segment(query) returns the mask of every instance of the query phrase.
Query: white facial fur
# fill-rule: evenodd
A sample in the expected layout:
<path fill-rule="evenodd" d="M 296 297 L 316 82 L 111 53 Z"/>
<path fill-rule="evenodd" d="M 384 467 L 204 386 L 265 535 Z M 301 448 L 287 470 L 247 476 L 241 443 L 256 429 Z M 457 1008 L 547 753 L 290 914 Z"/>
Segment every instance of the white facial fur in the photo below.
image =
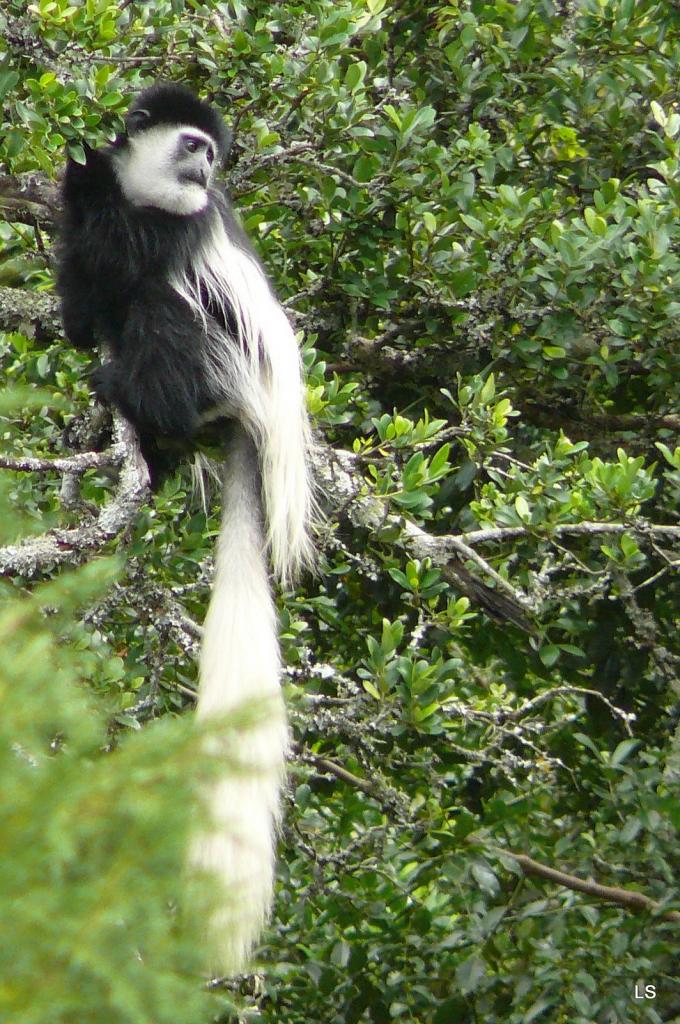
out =
<path fill-rule="evenodd" d="M 186 216 L 197 213 L 204 209 L 208 201 L 207 187 L 210 183 L 214 165 L 215 143 L 207 134 L 194 127 L 162 124 L 131 135 L 125 148 L 114 156 L 114 165 L 123 193 L 133 205 L 157 208 L 173 214 Z M 190 180 L 191 177 L 202 178 L 203 182 Z"/>

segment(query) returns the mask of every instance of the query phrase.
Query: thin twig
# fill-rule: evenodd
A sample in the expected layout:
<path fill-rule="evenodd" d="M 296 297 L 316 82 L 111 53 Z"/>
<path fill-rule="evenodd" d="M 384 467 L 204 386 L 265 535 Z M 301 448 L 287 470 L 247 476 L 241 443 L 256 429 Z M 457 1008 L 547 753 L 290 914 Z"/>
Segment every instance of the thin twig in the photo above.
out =
<path fill-rule="evenodd" d="M 326 758 L 307 753 L 302 754 L 302 761 L 313 764 L 319 771 L 330 773 L 340 780 L 368 794 L 375 795 L 375 789 L 372 783 L 368 780 L 363 779 L 357 776 L 342 766 Z"/>
<path fill-rule="evenodd" d="M 558 697 L 573 696 L 580 697 L 589 696 L 604 703 L 613 716 L 621 720 L 625 730 L 629 736 L 633 736 L 630 723 L 635 720 L 635 715 L 624 711 L 616 706 L 603 694 L 599 691 L 591 689 L 572 686 L 560 686 L 540 694 L 514 709 L 508 710 L 503 709 L 500 713 L 503 719 L 515 720 L 522 719 L 553 699 Z"/>

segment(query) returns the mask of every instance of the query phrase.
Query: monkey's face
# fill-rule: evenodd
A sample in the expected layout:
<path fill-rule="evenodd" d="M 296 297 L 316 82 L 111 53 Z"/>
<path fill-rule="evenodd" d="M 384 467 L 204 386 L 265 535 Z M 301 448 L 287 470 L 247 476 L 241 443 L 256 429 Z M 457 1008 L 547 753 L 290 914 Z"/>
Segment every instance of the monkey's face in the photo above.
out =
<path fill-rule="evenodd" d="M 213 177 L 216 155 L 215 142 L 208 134 L 192 126 L 160 124 L 136 132 L 128 137 L 126 144 L 119 150 L 114 159 L 116 173 L 125 196 L 133 205 L 157 208 L 176 215 L 187 216 L 200 212 L 208 204 L 208 188 Z"/>

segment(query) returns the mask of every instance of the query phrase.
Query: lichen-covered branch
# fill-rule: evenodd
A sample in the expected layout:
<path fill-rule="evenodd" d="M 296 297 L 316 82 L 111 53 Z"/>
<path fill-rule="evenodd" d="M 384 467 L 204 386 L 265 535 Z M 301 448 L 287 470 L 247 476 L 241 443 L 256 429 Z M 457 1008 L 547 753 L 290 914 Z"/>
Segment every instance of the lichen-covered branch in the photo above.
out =
<path fill-rule="evenodd" d="M 58 298 L 55 295 L 43 292 L 37 292 L 16 288 L 0 287 L 0 321 L 3 331 L 9 332 L 16 331 L 28 335 L 51 339 L 60 334 L 62 329 Z"/>
<path fill-rule="evenodd" d="M 529 597 L 500 576 L 487 561 L 468 547 L 465 537 L 439 537 L 429 534 L 415 523 L 388 512 L 385 503 L 380 499 L 367 493 L 357 458 L 351 453 L 344 451 L 325 452 L 317 461 L 317 473 L 322 489 L 330 496 L 335 506 L 345 512 L 355 526 L 384 533 L 393 532 L 400 544 L 414 559 L 429 558 L 444 571 L 445 575 L 473 600 L 482 605 L 493 618 L 508 619 L 526 631 L 532 631 L 528 616 L 534 609 Z M 496 591 L 489 587 L 480 579 L 472 575 L 462 563 L 463 559 L 473 561 L 482 574 L 497 585 Z"/>
<path fill-rule="evenodd" d="M 443 571 L 444 576 L 460 587 L 471 599 L 481 604 L 492 617 L 510 620 L 523 629 L 532 631 L 527 617 L 537 610 L 533 599 L 500 575 L 475 548 L 482 545 L 508 541 L 540 534 L 540 527 L 502 527 L 476 530 L 463 534 L 432 535 L 414 523 L 388 512 L 384 501 L 368 492 L 358 457 L 352 453 L 341 450 L 324 452 L 317 457 L 317 475 L 323 489 L 336 507 L 346 514 L 354 525 L 373 532 L 394 533 L 402 547 L 415 559 L 428 558 Z M 545 540 L 574 536 L 615 536 L 630 532 L 657 539 L 680 540 L 680 526 L 664 524 L 583 521 L 549 526 L 545 530 Z M 463 564 L 463 560 L 474 565 L 482 577 L 473 576 Z M 495 585 L 495 589 L 488 588 L 483 582 L 484 578 Z"/>
<path fill-rule="evenodd" d="M 124 532 L 134 522 L 137 512 L 149 494 L 149 476 L 147 466 L 140 452 L 138 438 L 132 427 L 122 417 L 115 415 L 114 420 L 115 447 L 122 453 L 118 486 L 111 500 L 104 505 L 93 520 L 75 528 L 52 530 L 42 536 L 26 540 L 18 544 L 0 548 L 0 575 L 20 575 L 29 579 L 44 569 L 67 563 L 71 564 L 81 561 L 87 553 L 101 549 L 108 541 Z"/>
<path fill-rule="evenodd" d="M 57 184 L 46 175 L 39 172 L 28 172 L 20 175 L 0 175 L 0 211 L 3 211 L 5 221 L 25 223 L 47 228 L 51 226 L 59 203 Z"/>
<path fill-rule="evenodd" d="M 78 476 L 91 469 L 96 469 L 118 465 L 124 461 L 126 454 L 126 446 L 120 441 L 101 452 L 81 452 L 71 456 L 51 459 L 47 458 L 27 457 L 15 458 L 0 455 L 0 469 L 11 470 L 19 472 L 34 472 L 41 473 L 54 472 Z"/>
<path fill-rule="evenodd" d="M 545 528 L 545 538 L 575 536 L 616 536 L 628 533 L 680 541 L 680 526 L 665 524 L 607 522 L 583 521 L 579 523 L 556 524 Z M 537 527 L 516 527 L 512 526 L 481 529 L 461 535 L 465 543 L 470 545 L 511 540 L 526 536 L 537 535 L 541 529 Z"/>

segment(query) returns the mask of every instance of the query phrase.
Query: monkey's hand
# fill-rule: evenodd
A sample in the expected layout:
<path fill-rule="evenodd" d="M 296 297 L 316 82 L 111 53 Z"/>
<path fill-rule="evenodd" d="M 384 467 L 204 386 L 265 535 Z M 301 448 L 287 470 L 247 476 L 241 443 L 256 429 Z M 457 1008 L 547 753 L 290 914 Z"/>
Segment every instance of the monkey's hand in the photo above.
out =
<path fill-rule="evenodd" d="M 90 374 L 90 380 L 91 386 L 97 397 L 101 402 L 107 405 L 118 405 L 118 401 L 116 385 L 116 375 L 114 363 L 107 363 L 96 368 Z"/>

